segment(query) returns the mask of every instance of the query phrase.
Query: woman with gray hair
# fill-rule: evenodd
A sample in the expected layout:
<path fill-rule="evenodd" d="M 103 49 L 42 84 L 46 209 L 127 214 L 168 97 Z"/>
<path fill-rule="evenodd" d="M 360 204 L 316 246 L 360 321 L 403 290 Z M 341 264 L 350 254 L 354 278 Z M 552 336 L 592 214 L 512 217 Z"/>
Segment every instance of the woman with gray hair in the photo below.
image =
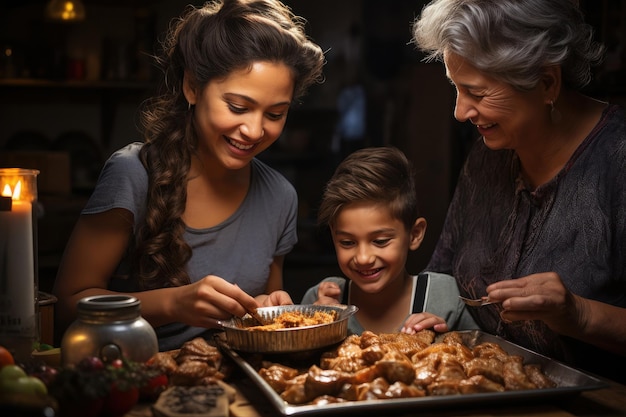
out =
<path fill-rule="evenodd" d="M 414 24 L 414 41 L 430 61 L 443 60 L 446 74 L 456 89 L 455 119 L 473 123 L 480 135 L 464 163 L 440 239 L 426 270 L 455 275 L 462 295 L 474 298 L 486 296 L 497 304 L 472 309 L 472 314 L 482 329 L 564 362 L 625 382 L 626 326 L 626 129 L 622 108 L 596 100 L 580 92 L 591 80 L 591 67 L 600 62 L 605 48 L 593 40 L 591 27 L 587 25 L 575 1 L 569 0 L 435 0 L 426 6 Z"/>

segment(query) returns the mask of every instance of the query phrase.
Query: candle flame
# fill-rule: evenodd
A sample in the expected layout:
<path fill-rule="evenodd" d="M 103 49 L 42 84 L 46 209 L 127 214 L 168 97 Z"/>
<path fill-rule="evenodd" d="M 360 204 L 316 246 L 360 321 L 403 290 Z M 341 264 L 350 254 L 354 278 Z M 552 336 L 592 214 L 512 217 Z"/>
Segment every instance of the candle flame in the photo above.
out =
<path fill-rule="evenodd" d="M 13 200 L 19 200 L 21 193 L 21 181 L 18 181 L 12 193 L 10 186 L 6 183 L 2 191 L 2 196 L 7 197 L 12 197 Z"/>

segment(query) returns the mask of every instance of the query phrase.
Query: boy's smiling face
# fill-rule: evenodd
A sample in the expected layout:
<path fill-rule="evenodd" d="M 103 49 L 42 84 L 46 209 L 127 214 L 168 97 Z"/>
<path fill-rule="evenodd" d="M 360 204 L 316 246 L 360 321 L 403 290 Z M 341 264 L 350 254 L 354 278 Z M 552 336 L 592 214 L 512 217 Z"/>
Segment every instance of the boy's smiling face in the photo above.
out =
<path fill-rule="evenodd" d="M 411 230 L 407 230 L 401 220 L 394 218 L 388 208 L 382 203 L 364 202 L 366 203 L 351 203 L 342 208 L 331 229 L 331 233 L 336 252 L 338 263 L 343 273 L 366 293 L 375 293 L 379 292 L 392 282 L 405 277 L 405 265 L 409 250 L 416 250 L 424 236 L 425 222 L 417 224 Z"/>

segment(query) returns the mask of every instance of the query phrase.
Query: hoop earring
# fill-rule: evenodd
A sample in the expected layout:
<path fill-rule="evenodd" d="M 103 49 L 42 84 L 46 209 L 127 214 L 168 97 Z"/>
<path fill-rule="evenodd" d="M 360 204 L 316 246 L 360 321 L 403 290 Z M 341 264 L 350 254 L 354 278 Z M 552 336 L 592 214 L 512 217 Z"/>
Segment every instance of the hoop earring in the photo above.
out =
<path fill-rule="evenodd" d="M 559 110 L 555 108 L 554 102 L 552 99 L 550 102 L 550 117 L 553 124 L 558 124 L 562 120 L 562 116 L 560 111 Z"/>

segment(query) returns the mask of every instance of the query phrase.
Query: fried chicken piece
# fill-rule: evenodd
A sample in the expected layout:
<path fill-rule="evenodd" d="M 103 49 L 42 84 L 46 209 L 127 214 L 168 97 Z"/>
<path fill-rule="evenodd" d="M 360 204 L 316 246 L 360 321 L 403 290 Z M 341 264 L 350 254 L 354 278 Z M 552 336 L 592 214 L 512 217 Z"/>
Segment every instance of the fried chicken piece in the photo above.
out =
<path fill-rule="evenodd" d="M 504 386 L 482 375 L 474 375 L 467 379 L 459 381 L 459 392 L 462 394 L 480 393 L 491 392 L 501 392 L 505 390 Z"/>
<path fill-rule="evenodd" d="M 377 378 L 381 376 L 379 370 L 376 366 L 370 366 L 362 369 L 356 372 L 352 373 L 352 376 L 350 380 L 351 384 L 357 385 L 370 382 Z"/>
<path fill-rule="evenodd" d="M 412 355 L 411 360 L 415 363 L 419 362 L 424 359 L 430 357 L 434 357 L 441 354 L 456 355 L 457 351 L 456 347 L 454 346 L 443 343 L 435 343 L 419 351 Z"/>
<path fill-rule="evenodd" d="M 367 348 L 373 345 L 378 345 L 382 342 L 378 335 L 370 331 L 366 330 L 362 332 L 362 333 L 359 340 L 359 346 L 363 349 Z"/>
<path fill-rule="evenodd" d="M 311 400 L 307 396 L 305 390 L 305 381 L 307 377 L 307 373 L 303 373 L 298 375 L 290 380 L 286 381 L 286 389 L 279 395 L 283 400 L 291 404 L 303 404 Z"/>
<path fill-rule="evenodd" d="M 504 383 L 503 368 L 503 362 L 502 362 L 494 357 L 486 358 L 478 357 L 464 363 L 465 373 L 470 377 L 480 375 L 482 375 L 500 384 Z"/>
<path fill-rule="evenodd" d="M 414 334 L 399 333 L 387 334 L 383 334 L 379 335 L 379 342 L 383 344 L 388 349 L 396 350 L 409 357 L 429 346 L 432 344 L 435 338 L 435 332 L 431 330 L 423 330 Z"/>
<path fill-rule="evenodd" d="M 415 371 L 412 362 L 402 353 L 395 351 L 389 351 L 383 358 L 375 363 L 375 367 L 380 375 L 386 379 L 390 383 L 394 383 L 398 381 L 402 382 L 406 384 L 411 384 L 415 379 Z"/>
<path fill-rule="evenodd" d="M 433 361 L 426 357 L 425 359 L 414 364 L 415 379 L 414 384 L 420 387 L 426 387 L 431 384 L 435 381 L 438 375 L 437 366 L 437 362 Z"/>
<path fill-rule="evenodd" d="M 391 384 L 385 393 L 385 398 L 401 398 L 424 397 L 427 393 L 422 389 L 414 385 L 408 385 L 400 381 L 396 381 L 395 383 Z"/>
<path fill-rule="evenodd" d="M 216 370 L 207 363 L 202 361 L 195 361 L 189 360 L 180 364 L 170 375 L 170 381 L 171 385 L 190 386 L 197 385 L 200 380 L 208 376 L 215 374 Z"/>
<path fill-rule="evenodd" d="M 274 391 L 280 394 L 287 388 L 287 381 L 292 379 L 297 376 L 299 372 L 297 369 L 279 364 L 273 364 L 267 368 L 261 368 L 258 372 L 261 377 L 271 386 Z"/>
<path fill-rule="evenodd" d="M 475 357 L 471 349 L 469 349 L 463 341 L 461 335 L 457 332 L 453 331 L 445 334 L 442 338 L 441 343 L 449 345 L 455 347 L 455 354 L 462 362 L 471 360 Z"/>
<path fill-rule="evenodd" d="M 447 380 L 437 381 L 432 383 L 428 385 L 426 389 L 429 395 L 435 396 L 448 395 L 455 395 L 460 394 L 460 384 L 462 380 L 458 379 L 456 380 Z"/>
<path fill-rule="evenodd" d="M 370 382 L 361 384 L 351 384 L 347 385 L 340 395 L 343 398 L 349 401 L 358 401 L 385 398 L 385 394 L 389 387 L 389 383 L 384 378 L 380 377 Z"/>
<path fill-rule="evenodd" d="M 361 350 L 361 358 L 366 365 L 371 365 L 382 359 L 389 350 L 384 345 L 376 344 Z"/>
<path fill-rule="evenodd" d="M 311 400 L 317 397 L 325 395 L 332 395 L 340 391 L 341 387 L 351 379 L 351 374 L 332 370 L 324 370 L 313 364 L 309 369 L 304 383 L 305 395 Z"/>
<path fill-rule="evenodd" d="M 464 343 L 461 334 L 456 331 L 451 331 L 442 335 L 441 342 L 442 343 L 452 345 L 464 345 Z"/>
<path fill-rule="evenodd" d="M 507 390 L 521 390 L 536 389 L 537 387 L 527 376 L 524 370 L 523 363 L 523 359 L 521 356 L 513 355 L 504 363 L 503 367 L 504 385 Z"/>
<path fill-rule="evenodd" d="M 325 362 L 329 359 L 340 357 L 356 358 L 360 358 L 362 354 L 362 349 L 360 346 L 360 337 L 356 335 L 350 335 L 338 347 L 331 351 L 325 352 L 321 355 L 321 362 Z"/>
<path fill-rule="evenodd" d="M 445 354 L 441 355 L 441 359 L 438 368 L 438 372 L 437 381 L 454 380 L 456 381 L 468 378 L 460 361 L 453 355 Z"/>
<path fill-rule="evenodd" d="M 322 359 L 319 366 L 323 369 L 330 369 L 338 371 L 347 372 L 357 372 L 369 366 L 360 358 L 347 357 L 339 356 L 340 357 Z"/>
<path fill-rule="evenodd" d="M 524 370 L 530 381 L 537 386 L 537 388 L 543 389 L 546 388 L 553 388 L 558 385 L 543 373 L 540 366 L 536 364 L 529 364 L 524 366 Z"/>
<path fill-rule="evenodd" d="M 504 363 L 509 359 L 509 354 L 505 351 L 498 344 L 490 342 L 484 342 L 475 346 L 472 350 L 474 357 L 487 358 L 495 358 L 499 360 Z"/>
<path fill-rule="evenodd" d="M 184 343 L 175 357 L 176 361 L 179 365 L 186 361 L 202 361 L 207 363 L 208 365 L 219 369 L 222 361 L 222 355 L 216 346 L 210 345 L 204 338 L 198 337 Z"/>
<path fill-rule="evenodd" d="M 167 352 L 159 352 L 154 355 L 148 360 L 148 364 L 155 367 L 164 373 L 168 375 L 175 371 L 178 366 L 172 354 Z"/>

